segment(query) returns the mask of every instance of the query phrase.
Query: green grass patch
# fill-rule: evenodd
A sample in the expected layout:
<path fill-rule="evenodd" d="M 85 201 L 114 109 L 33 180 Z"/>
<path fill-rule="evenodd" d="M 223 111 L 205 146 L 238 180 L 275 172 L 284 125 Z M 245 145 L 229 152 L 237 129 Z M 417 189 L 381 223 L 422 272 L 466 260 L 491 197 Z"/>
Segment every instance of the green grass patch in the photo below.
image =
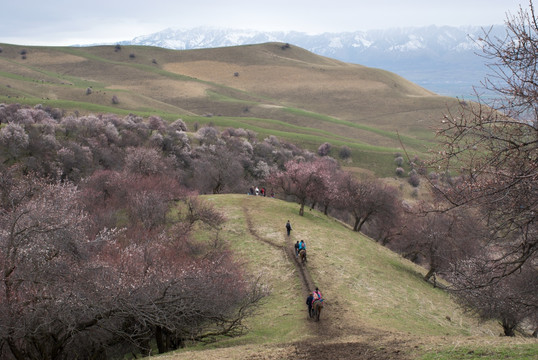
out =
<path fill-rule="evenodd" d="M 536 360 L 538 357 L 538 344 L 519 344 L 517 345 L 493 346 L 475 346 L 447 347 L 439 349 L 434 352 L 429 353 L 419 358 L 421 360 L 469 360 L 473 359 L 488 360 L 510 359 L 527 360 Z"/>
<path fill-rule="evenodd" d="M 388 131 L 373 127 L 348 121 L 338 119 L 325 115 L 299 109 L 291 108 L 285 108 L 285 111 L 295 114 L 313 118 L 327 122 L 342 125 L 367 131 L 395 140 L 401 141 L 407 146 L 420 149 L 424 148 L 424 141 L 418 140 L 405 135 L 400 135 L 395 132 Z"/>

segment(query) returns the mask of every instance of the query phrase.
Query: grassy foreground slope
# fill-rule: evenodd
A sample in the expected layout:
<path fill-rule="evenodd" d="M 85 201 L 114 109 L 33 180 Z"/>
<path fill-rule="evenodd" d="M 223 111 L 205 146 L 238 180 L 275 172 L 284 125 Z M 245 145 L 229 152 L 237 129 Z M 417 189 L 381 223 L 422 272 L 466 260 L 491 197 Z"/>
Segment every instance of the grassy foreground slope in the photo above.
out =
<path fill-rule="evenodd" d="M 43 47 L 0 44 L 0 102 L 50 106 L 80 113 L 135 113 L 142 116 L 157 115 L 169 121 L 181 118 L 191 127 L 211 123 L 218 127 L 240 127 L 256 131 L 261 138 L 273 135 L 314 151 L 324 142 L 332 143 L 335 158 L 339 148 L 345 145 L 352 149 L 353 161 L 349 166 L 369 169 L 380 176 L 387 176 L 395 172 L 391 156 L 401 149 L 401 142 L 413 154 L 425 154 L 434 142 L 433 129 L 447 109 L 458 105 L 458 99 L 438 96 L 390 72 L 322 57 L 292 45 L 287 47 L 279 43 L 262 44 L 199 50 L 176 50 L 139 46 L 125 46 L 118 50 L 114 46 L 76 47 Z M 118 100 L 117 104 L 110 101 L 114 95 Z"/>
<path fill-rule="evenodd" d="M 320 343 L 324 346 L 317 350 L 338 351 L 332 345 L 338 348 L 368 346 L 367 351 L 393 351 L 402 356 L 397 358 L 415 358 L 447 346 L 451 350 L 470 345 L 470 350 L 487 343 L 504 349 L 513 345 L 514 339 L 507 340 L 497 337 L 500 329 L 493 323 L 482 324 L 462 313 L 446 293 L 429 285 L 422 280 L 424 269 L 412 263 L 334 220 L 316 211 L 307 211 L 304 217 L 298 216 L 298 205 L 275 199 L 243 195 L 218 195 L 204 197 L 226 215 L 227 221 L 220 236 L 226 240 L 253 276 L 261 276 L 264 282 L 271 290 L 271 294 L 259 308 L 258 314 L 248 321 L 249 332 L 241 337 L 222 341 L 207 348 L 197 348 L 163 356 L 164 359 L 245 359 L 294 358 L 294 352 L 305 344 Z M 327 302 L 319 323 L 307 319 L 305 300 L 308 293 L 295 262 L 287 253 L 297 239 L 306 241 L 309 257 L 305 271 L 324 294 Z M 518 339 L 516 343 L 527 342 L 522 351 L 538 351 L 531 340 Z M 287 238 L 284 225 L 289 218 L 293 226 L 291 237 Z"/>

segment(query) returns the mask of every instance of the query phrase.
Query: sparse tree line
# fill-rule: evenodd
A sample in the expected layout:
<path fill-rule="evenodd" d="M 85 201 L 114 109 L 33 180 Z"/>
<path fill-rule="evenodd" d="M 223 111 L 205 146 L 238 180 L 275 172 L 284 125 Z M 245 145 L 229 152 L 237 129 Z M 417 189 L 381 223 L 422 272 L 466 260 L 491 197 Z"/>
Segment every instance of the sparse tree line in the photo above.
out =
<path fill-rule="evenodd" d="M 407 161 L 415 165 L 409 174 L 410 185 L 419 186 L 419 176 L 432 188 L 433 200 L 412 205 L 395 201 L 394 191 L 379 184 L 360 181 L 334 170 L 324 171 L 331 163 L 319 161 L 308 164 L 288 164 L 285 171 L 274 173 L 270 181 L 296 198 L 302 214 L 307 203 L 333 207 L 335 214 L 344 210 L 343 218 L 349 220 L 355 230 L 362 230 L 385 245 L 429 269 L 424 279 L 448 289 L 467 310 L 485 319 L 497 319 L 502 326 L 505 335 L 514 337 L 516 330 L 538 336 L 538 71 L 538 22 L 531 0 L 529 8 L 507 18 L 507 33 L 504 39 L 491 37 L 486 31 L 479 43 L 493 73 L 485 81 L 485 86 L 501 97 L 494 102 L 461 102 L 459 113 L 447 113 L 437 134 L 441 145 L 428 165 L 415 159 Z M 403 157 L 396 155 L 397 175 L 403 175 Z M 326 143 L 317 150 L 320 155 L 326 155 L 330 149 Z M 426 168 L 438 170 L 426 176 Z M 446 281 L 438 283 L 437 276 Z"/>

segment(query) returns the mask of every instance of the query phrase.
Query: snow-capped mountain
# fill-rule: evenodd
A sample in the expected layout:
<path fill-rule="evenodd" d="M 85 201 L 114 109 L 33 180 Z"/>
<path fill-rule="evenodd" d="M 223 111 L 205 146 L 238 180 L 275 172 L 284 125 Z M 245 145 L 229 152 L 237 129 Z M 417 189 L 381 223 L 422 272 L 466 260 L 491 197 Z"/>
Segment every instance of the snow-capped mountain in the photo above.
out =
<path fill-rule="evenodd" d="M 477 39 L 484 34 L 484 29 L 501 36 L 504 32 L 504 28 L 500 26 L 490 28 L 474 27 L 430 27 L 404 28 L 310 35 L 300 32 L 268 32 L 207 28 L 197 28 L 185 30 L 168 29 L 152 34 L 137 37 L 130 41 L 121 42 L 121 44 L 156 46 L 173 49 L 195 49 L 231 46 L 269 42 L 282 42 L 301 47 L 317 54 L 348 62 L 385 69 L 396 73 L 426 88 L 443 95 L 469 97 L 474 94 L 473 86 L 479 86 L 487 71 L 484 58 L 480 57 L 480 48 Z"/>

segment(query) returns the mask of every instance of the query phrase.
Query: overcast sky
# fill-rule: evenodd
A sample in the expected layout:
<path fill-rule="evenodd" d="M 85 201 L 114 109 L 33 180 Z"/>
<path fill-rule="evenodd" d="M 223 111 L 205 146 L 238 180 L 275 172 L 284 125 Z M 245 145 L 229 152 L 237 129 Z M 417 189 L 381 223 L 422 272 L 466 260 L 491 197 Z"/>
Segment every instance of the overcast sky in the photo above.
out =
<path fill-rule="evenodd" d="M 326 32 L 336 32 L 434 25 L 464 26 L 469 25 L 485 26 L 504 23 L 507 13 L 517 14 L 520 3 L 524 9 L 528 8 L 529 0 L 322 0 L 142 0 L 3 0 L 0 6 L 0 42 L 23 45 L 60 45 L 113 43 L 156 32 L 169 28 L 186 29 L 202 26 L 237 29 L 248 29 L 266 31 L 297 31 L 315 34 Z"/>

